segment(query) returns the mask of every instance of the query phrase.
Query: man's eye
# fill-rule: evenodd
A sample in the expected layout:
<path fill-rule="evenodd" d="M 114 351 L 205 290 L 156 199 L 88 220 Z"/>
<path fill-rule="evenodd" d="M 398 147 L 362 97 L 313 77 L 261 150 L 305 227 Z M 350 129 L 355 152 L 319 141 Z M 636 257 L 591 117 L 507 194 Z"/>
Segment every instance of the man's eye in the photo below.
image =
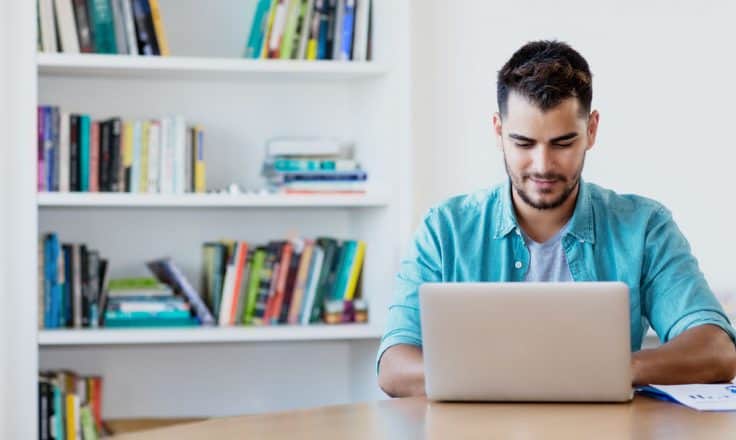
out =
<path fill-rule="evenodd" d="M 527 143 L 515 143 L 516 146 L 522 148 L 529 148 L 533 146 L 535 144 Z"/>
<path fill-rule="evenodd" d="M 569 142 L 571 143 L 559 143 L 555 144 L 556 146 L 561 147 L 568 147 L 572 145 L 573 145 L 574 142 Z"/>

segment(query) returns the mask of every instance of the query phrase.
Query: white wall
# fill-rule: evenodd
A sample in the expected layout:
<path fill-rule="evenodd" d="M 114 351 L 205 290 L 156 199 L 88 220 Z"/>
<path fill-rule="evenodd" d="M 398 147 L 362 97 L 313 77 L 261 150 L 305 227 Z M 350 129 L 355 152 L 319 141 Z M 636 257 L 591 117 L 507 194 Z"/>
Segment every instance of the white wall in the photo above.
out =
<path fill-rule="evenodd" d="M 584 178 L 621 192 L 632 192 L 655 198 L 669 207 L 689 240 L 710 283 L 719 291 L 736 290 L 733 228 L 736 224 L 734 165 L 736 142 L 732 128 L 736 101 L 734 52 L 736 3 L 720 1 L 607 1 L 603 2 L 522 0 L 510 2 L 475 0 L 416 0 L 412 1 L 413 38 L 413 117 L 416 197 L 414 222 L 428 207 L 447 196 L 491 185 L 504 179 L 502 156 L 491 134 L 491 116 L 495 109 L 495 74 L 515 50 L 529 40 L 556 38 L 569 43 L 588 59 L 594 78 L 593 106 L 602 114 L 597 146 L 588 154 Z"/>

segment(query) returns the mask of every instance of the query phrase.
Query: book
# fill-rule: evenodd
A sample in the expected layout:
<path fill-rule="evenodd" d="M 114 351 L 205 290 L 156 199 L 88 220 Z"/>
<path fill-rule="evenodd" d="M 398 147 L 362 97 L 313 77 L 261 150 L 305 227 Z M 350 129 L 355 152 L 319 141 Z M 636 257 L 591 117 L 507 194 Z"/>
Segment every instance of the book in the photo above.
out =
<path fill-rule="evenodd" d="M 148 0 L 131 0 L 132 9 L 136 35 L 138 52 L 141 55 L 158 55 L 158 48 L 156 44 L 155 37 Z"/>
<path fill-rule="evenodd" d="M 299 17 L 301 13 L 302 8 L 301 6 L 302 0 L 289 0 L 288 9 L 286 15 L 286 21 L 284 26 L 284 30 L 279 50 L 279 59 L 291 59 L 294 51 L 295 35 L 296 34 Z"/>
<path fill-rule="evenodd" d="M 303 325 L 309 324 L 311 316 L 310 316 L 314 306 L 316 290 L 324 259 L 324 251 L 321 246 L 315 243 L 313 247 L 313 253 L 306 283 L 304 295 L 302 302 L 301 310 L 299 312 L 299 323 Z"/>
<path fill-rule="evenodd" d="M 311 241 L 306 241 L 301 256 L 295 284 L 293 288 L 293 295 L 290 302 L 287 320 L 289 324 L 298 324 L 303 301 L 305 294 L 309 272 L 311 267 L 313 251 L 315 244 Z"/>
<path fill-rule="evenodd" d="M 115 36 L 116 52 L 119 54 L 129 54 L 128 41 L 126 33 L 125 17 L 123 11 L 125 2 L 129 5 L 129 0 L 110 0 L 112 10 L 113 26 Z"/>
<path fill-rule="evenodd" d="M 88 0 L 88 15 L 93 37 L 94 47 L 96 53 L 111 54 L 117 54 L 117 49 L 111 0 Z"/>
<path fill-rule="evenodd" d="M 370 16 L 372 8 L 371 1 L 373 0 L 357 0 L 354 35 L 352 60 L 362 62 L 368 60 L 368 45 L 369 37 L 368 33 L 369 29 Z"/>
<path fill-rule="evenodd" d="M 120 3 L 123 25 L 125 29 L 125 34 L 127 51 L 126 54 L 135 56 L 139 54 L 138 49 L 138 44 L 135 27 L 135 22 L 133 12 L 132 4 L 130 0 L 116 0 Z"/>
<path fill-rule="evenodd" d="M 298 24 L 299 34 L 299 40 L 298 51 L 293 58 L 305 60 L 307 57 L 307 50 L 310 40 L 310 36 L 313 32 L 313 26 L 314 6 L 315 0 L 304 0 L 302 6 L 304 9 L 300 18 L 300 23 Z"/>
<path fill-rule="evenodd" d="M 268 22 L 270 3 L 271 5 L 271 0 L 258 0 L 258 1 L 253 18 L 246 48 L 244 55 L 245 58 L 259 58 L 261 49 L 263 45 L 264 36 Z"/>
<path fill-rule="evenodd" d="M 206 326 L 215 324 L 215 318 L 202 300 L 199 294 L 191 285 L 171 259 L 165 258 L 164 259 L 154 260 L 147 263 L 148 268 L 154 273 L 159 280 L 173 287 L 178 292 L 184 296 L 193 308 L 196 316 L 202 324 Z"/>
<path fill-rule="evenodd" d="M 341 34 L 340 45 L 338 49 L 336 60 L 344 61 L 348 61 L 352 60 L 355 14 L 355 4 L 356 0 L 344 0 L 344 8 L 342 26 L 338 30 Z"/>
<path fill-rule="evenodd" d="M 38 0 L 38 12 L 40 24 L 42 47 L 43 52 L 58 52 L 56 22 L 54 15 L 54 7 L 53 0 Z"/>
<path fill-rule="evenodd" d="M 247 302 L 242 320 L 243 324 L 248 325 L 253 324 L 254 316 L 263 267 L 266 254 L 266 249 L 263 247 L 257 247 L 253 257 L 249 279 L 247 294 Z"/>
<path fill-rule="evenodd" d="M 72 0 L 54 0 L 56 15 L 57 29 L 62 52 L 67 53 L 79 53 L 80 49 L 76 26 Z"/>
<path fill-rule="evenodd" d="M 79 120 L 78 134 L 79 150 L 80 187 L 79 190 L 83 192 L 88 192 L 90 189 L 90 139 L 91 121 L 89 115 L 80 115 Z"/>
<path fill-rule="evenodd" d="M 86 0 L 72 0 L 74 10 L 78 39 L 81 53 L 91 53 L 95 52 L 95 47 L 93 39 L 93 33 L 90 22 L 90 18 L 88 12 Z"/>
<path fill-rule="evenodd" d="M 159 0 L 148 0 L 149 4 L 152 24 L 156 42 L 157 42 L 160 56 L 169 56 L 170 52 L 167 38 L 166 38 L 163 21 L 160 11 Z"/>

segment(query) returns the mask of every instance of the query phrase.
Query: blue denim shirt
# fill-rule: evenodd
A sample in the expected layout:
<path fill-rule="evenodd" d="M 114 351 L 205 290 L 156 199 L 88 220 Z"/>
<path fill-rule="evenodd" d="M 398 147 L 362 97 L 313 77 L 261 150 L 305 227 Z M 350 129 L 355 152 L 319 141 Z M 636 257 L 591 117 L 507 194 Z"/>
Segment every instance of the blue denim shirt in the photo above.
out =
<path fill-rule="evenodd" d="M 636 195 L 621 195 L 593 184 L 581 181 L 576 206 L 567 231 L 562 237 L 562 245 L 574 281 L 621 281 L 628 285 L 630 292 L 631 322 L 631 351 L 639 351 L 646 331 L 651 324 L 663 344 L 688 329 L 703 324 L 714 324 L 722 328 L 736 341 L 736 334 L 722 308 L 707 284 L 687 241 L 673 220 L 670 212 L 657 202 Z M 511 188 L 508 182 L 494 188 L 452 198 L 430 209 L 416 232 L 398 273 L 394 300 L 389 308 L 387 326 L 378 351 L 377 364 L 386 348 L 398 344 L 422 345 L 418 292 L 419 286 L 425 282 L 461 282 L 472 281 L 515 282 L 524 280 L 529 264 L 530 256 L 517 221 L 511 198 Z"/>

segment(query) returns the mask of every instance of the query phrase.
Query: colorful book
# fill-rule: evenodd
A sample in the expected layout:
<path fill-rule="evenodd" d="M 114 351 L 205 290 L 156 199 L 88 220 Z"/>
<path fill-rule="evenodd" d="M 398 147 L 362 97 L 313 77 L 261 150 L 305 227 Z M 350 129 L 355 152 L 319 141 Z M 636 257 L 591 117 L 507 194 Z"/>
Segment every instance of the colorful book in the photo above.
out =
<path fill-rule="evenodd" d="M 167 38 L 166 38 L 163 21 L 160 10 L 159 1 L 157 0 L 148 0 L 150 9 L 151 17 L 155 38 L 158 46 L 160 56 L 169 56 L 170 52 Z"/>
<path fill-rule="evenodd" d="M 299 312 L 299 322 L 303 325 L 309 324 L 310 316 L 312 310 L 314 306 L 315 296 L 319 279 L 322 269 L 324 258 L 324 251 L 321 246 L 315 243 L 313 247 L 313 254 L 305 289 L 301 310 Z"/>
<path fill-rule="evenodd" d="M 81 115 L 79 119 L 79 149 L 80 153 L 79 158 L 80 180 L 80 191 L 87 192 L 90 190 L 90 139 L 91 121 L 89 115 Z"/>
<path fill-rule="evenodd" d="M 117 54 L 117 49 L 112 6 L 109 0 L 88 0 L 88 12 L 93 38 L 95 52 L 105 54 Z"/>
<path fill-rule="evenodd" d="M 335 59 L 342 61 L 348 61 L 352 59 L 355 13 L 356 0 L 345 0 L 342 26 L 338 31 L 342 33 L 342 36 L 340 40 L 340 46 L 338 49 L 337 57 Z"/>
<path fill-rule="evenodd" d="M 258 293 L 266 252 L 265 248 L 259 246 L 254 253 L 249 280 L 247 294 L 247 303 L 245 307 L 244 314 L 242 321 L 244 325 L 252 325 L 256 308 L 256 304 L 258 297 Z"/>
<path fill-rule="evenodd" d="M 294 49 L 295 41 L 294 41 L 299 18 L 302 8 L 302 0 L 289 0 L 289 2 L 283 34 L 279 50 L 279 59 L 291 59 Z"/>
<path fill-rule="evenodd" d="M 247 45 L 244 56 L 247 58 L 259 58 L 261 49 L 263 45 L 264 34 L 265 34 L 268 23 L 269 11 L 271 0 L 259 0 L 255 10 L 252 22 Z"/>
<path fill-rule="evenodd" d="M 298 271 L 291 301 L 289 307 L 288 318 L 287 320 L 289 324 L 298 324 L 307 285 L 307 282 L 312 261 L 312 257 L 315 245 L 312 241 L 306 241 L 300 259 Z"/>

